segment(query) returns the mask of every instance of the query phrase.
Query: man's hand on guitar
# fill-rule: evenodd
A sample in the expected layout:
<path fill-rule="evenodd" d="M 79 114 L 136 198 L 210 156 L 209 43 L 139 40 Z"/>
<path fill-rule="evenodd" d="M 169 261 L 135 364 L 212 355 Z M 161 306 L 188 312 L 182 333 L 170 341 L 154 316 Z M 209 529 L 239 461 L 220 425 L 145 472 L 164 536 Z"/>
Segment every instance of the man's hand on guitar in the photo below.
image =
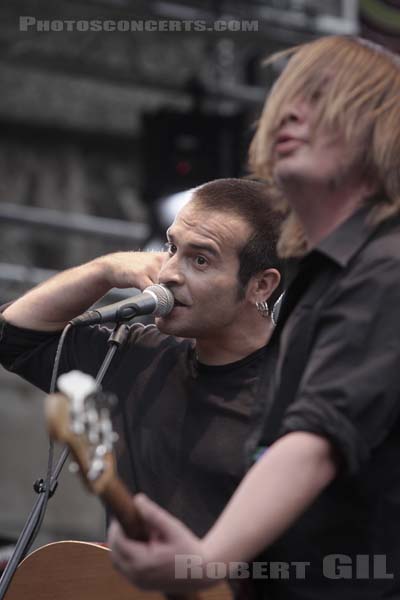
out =
<path fill-rule="evenodd" d="M 182 592 L 189 589 L 201 588 L 215 583 L 215 580 L 184 578 L 179 578 L 179 568 L 176 572 L 175 557 L 179 555 L 188 555 L 195 556 L 197 561 L 206 564 L 201 541 L 186 527 L 182 523 L 145 496 L 140 494 L 134 498 L 134 502 L 149 533 L 149 540 L 145 542 L 134 541 L 126 536 L 117 521 L 113 520 L 108 532 L 108 543 L 112 551 L 112 560 L 115 567 L 134 584 L 144 589 L 154 589 L 169 592 Z M 181 564 L 178 558 L 177 565 Z"/>

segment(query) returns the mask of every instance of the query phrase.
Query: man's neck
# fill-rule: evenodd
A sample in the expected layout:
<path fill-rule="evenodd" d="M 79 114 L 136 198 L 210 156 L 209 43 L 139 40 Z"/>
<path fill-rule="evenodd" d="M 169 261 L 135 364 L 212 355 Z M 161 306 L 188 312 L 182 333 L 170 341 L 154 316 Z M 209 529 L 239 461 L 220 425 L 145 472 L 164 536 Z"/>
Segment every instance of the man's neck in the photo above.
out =
<path fill-rule="evenodd" d="M 265 324 L 263 323 L 253 330 L 235 335 L 229 336 L 229 339 L 196 339 L 196 352 L 198 360 L 204 364 L 216 366 L 229 364 L 243 359 L 267 344 L 272 334 L 274 326 L 270 319 L 266 319 Z"/>
<path fill-rule="evenodd" d="M 293 193 L 289 190 L 286 194 L 287 199 L 299 218 L 304 229 L 308 243 L 309 250 L 313 248 L 353 214 L 363 203 L 368 196 L 365 186 L 361 185 L 360 186 L 348 187 L 331 191 L 321 188 L 317 189 L 316 187 L 294 191 Z"/>

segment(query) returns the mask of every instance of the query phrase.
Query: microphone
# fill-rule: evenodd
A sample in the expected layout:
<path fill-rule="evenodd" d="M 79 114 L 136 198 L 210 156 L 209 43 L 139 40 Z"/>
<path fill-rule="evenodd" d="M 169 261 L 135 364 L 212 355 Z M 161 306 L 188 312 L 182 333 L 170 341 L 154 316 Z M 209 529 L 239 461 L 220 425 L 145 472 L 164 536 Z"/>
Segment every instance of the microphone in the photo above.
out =
<path fill-rule="evenodd" d="M 127 321 L 136 316 L 151 314 L 157 316 L 166 316 L 171 312 L 174 306 L 174 297 L 171 291 L 166 287 L 160 284 L 156 284 L 146 288 L 143 292 L 132 297 L 100 308 L 89 310 L 71 320 L 70 325 L 79 326 L 97 324 L 107 322 L 120 322 Z"/>

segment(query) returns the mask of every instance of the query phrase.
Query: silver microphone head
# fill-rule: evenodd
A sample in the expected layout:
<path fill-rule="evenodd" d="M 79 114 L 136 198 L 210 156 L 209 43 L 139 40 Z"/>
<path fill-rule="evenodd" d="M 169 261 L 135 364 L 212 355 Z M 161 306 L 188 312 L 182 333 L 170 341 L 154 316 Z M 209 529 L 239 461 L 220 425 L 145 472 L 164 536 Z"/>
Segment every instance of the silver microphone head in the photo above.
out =
<path fill-rule="evenodd" d="M 143 293 L 148 293 L 152 295 L 156 302 L 156 306 L 152 314 L 155 316 L 165 316 L 169 314 L 173 309 L 175 300 L 173 295 L 171 291 L 165 286 L 161 284 L 156 284 L 148 287 L 143 290 Z"/>

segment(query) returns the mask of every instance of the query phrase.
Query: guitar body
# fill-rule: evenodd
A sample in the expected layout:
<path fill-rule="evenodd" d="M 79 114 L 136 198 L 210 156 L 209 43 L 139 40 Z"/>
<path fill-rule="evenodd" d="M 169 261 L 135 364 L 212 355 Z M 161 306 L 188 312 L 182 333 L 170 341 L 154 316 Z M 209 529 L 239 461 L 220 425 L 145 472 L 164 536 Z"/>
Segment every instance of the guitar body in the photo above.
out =
<path fill-rule="evenodd" d="M 7 592 L 4 600 L 165 600 L 165 596 L 159 593 L 143 591 L 135 587 L 131 584 L 113 568 L 110 558 L 110 550 L 97 544 L 77 541 L 61 541 L 46 545 L 33 552 L 24 559 L 18 568 Z M 220 584 L 202 592 L 197 592 L 196 598 L 207 600 L 228 600 L 232 597 L 227 584 Z"/>
<path fill-rule="evenodd" d="M 116 572 L 111 563 L 108 549 L 96 544 L 76 541 L 63 541 L 48 544 L 33 552 L 24 559 L 18 568 L 5 597 L 5 600 L 113 600 L 164 600 L 160 594 L 143 592 L 136 589 L 126 580 Z"/>

